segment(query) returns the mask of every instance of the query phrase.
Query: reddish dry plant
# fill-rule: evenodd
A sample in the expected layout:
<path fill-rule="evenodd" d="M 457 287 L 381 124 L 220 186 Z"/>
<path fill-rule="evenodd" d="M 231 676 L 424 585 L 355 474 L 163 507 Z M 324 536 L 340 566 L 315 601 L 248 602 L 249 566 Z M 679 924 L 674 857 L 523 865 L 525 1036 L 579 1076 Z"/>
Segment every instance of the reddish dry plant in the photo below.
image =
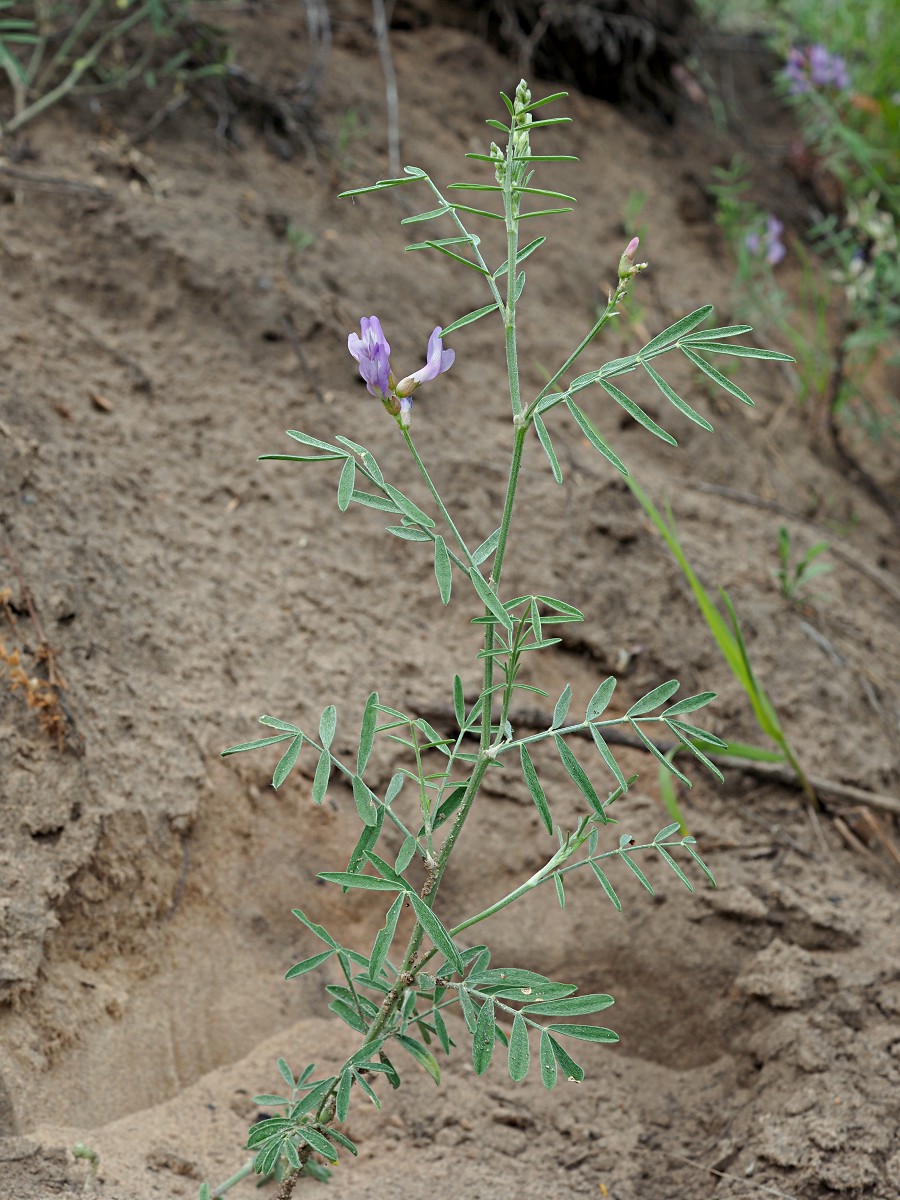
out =
<path fill-rule="evenodd" d="M 36 663 L 46 664 L 47 678 L 29 675 L 22 664 L 21 651 L 17 648 L 9 650 L 0 636 L 0 663 L 5 669 L 5 673 L 11 692 L 21 690 L 28 708 L 35 712 L 42 729 L 46 734 L 55 740 L 58 750 L 64 750 L 67 727 L 67 719 L 59 694 L 67 685 L 56 667 L 53 648 L 43 641 L 34 657 Z M 12 590 L 7 588 L 0 590 L 0 609 L 15 634 L 17 630 L 15 616 L 11 604 Z"/>

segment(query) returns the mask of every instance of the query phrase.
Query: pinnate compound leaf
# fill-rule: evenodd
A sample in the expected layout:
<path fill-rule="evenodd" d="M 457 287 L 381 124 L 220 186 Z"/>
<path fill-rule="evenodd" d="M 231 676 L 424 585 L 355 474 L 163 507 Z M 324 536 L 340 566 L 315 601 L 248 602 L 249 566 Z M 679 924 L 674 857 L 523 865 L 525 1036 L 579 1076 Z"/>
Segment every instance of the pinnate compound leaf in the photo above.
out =
<path fill-rule="evenodd" d="M 273 788 L 277 789 L 285 780 L 294 766 L 304 742 L 303 734 L 298 734 L 292 741 L 278 763 L 273 774 L 272 783 Z"/>
<path fill-rule="evenodd" d="M 671 680 L 658 686 L 635 702 L 626 712 L 626 717 L 637 717 L 650 712 L 666 701 L 680 688 L 679 680 Z"/>
<path fill-rule="evenodd" d="M 608 897 L 618 912 L 622 912 L 622 905 L 614 889 L 607 876 L 596 862 L 592 859 L 590 865 L 602 887 Z"/>
<path fill-rule="evenodd" d="M 571 705 L 572 691 L 570 684 L 567 683 L 555 706 L 551 726 L 551 728 L 558 728 L 564 724 Z"/>
<path fill-rule="evenodd" d="M 609 704 L 617 683 L 615 677 L 609 676 L 598 687 L 588 704 L 585 716 L 585 720 L 589 722 L 596 719 L 605 711 Z"/>
<path fill-rule="evenodd" d="M 520 744 L 520 758 L 523 774 L 531 796 L 543 823 L 548 833 L 552 834 L 553 830 L 552 818 L 545 794 L 525 744 Z"/>
<path fill-rule="evenodd" d="M 434 542 L 434 569 L 441 599 L 445 606 L 449 604 L 452 584 L 452 567 L 445 541 L 441 535 L 437 535 Z"/>
<path fill-rule="evenodd" d="M 555 1038 L 549 1037 L 550 1042 L 553 1053 L 559 1067 L 563 1072 L 568 1082 L 581 1083 L 584 1079 L 584 1070 L 576 1063 Z"/>
<path fill-rule="evenodd" d="M 357 760 L 357 773 L 361 776 L 365 770 L 373 747 L 378 715 L 378 693 L 373 691 L 368 697 L 363 712 Z"/>
<path fill-rule="evenodd" d="M 542 1083 L 550 1091 L 557 1083 L 557 1061 L 553 1052 L 552 1039 L 545 1029 L 541 1034 L 540 1047 L 540 1063 Z"/>
<path fill-rule="evenodd" d="M 331 759 L 330 752 L 326 749 L 321 752 L 314 777 L 312 792 L 313 801 L 317 804 L 321 804 L 327 791 L 331 769 Z"/>
<path fill-rule="evenodd" d="M 627 476 L 629 473 L 624 464 L 599 435 L 592 423 L 571 399 L 567 398 L 565 402 L 568 409 L 589 443 L 623 475 Z"/>
<path fill-rule="evenodd" d="M 530 1050 L 527 1024 L 520 1012 L 515 1014 L 508 1047 L 508 1071 L 511 1078 L 516 1082 L 520 1081 L 526 1077 L 530 1064 Z"/>
<path fill-rule="evenodd" d="M 464 971 L 464 966 L 458 949 L 444 926 L 426 902 L 413 892 L 409 892 L 409 898 L 417 919 L 437 949 L 461 976 Z"/>
<path fill-rule="evenodd" d="M 334 954 L 334 950 L 328 950 L 301 961 L 291 968 L 285 975 L 285 980 L 290 980 L 314 969 L 329 959 Z"/>
<path fill-rule="evenodd" d="M 481 1075 L 487 1070 L 493 1053 L 495 1038 L 494 999 L 489 997 L 483 1004 L 477 1020 L 473 1038 L 472 1051 L 473 1063 L 476 1074 Z"/>
<path fill-rule="evenodd" d="M 422 1044 L 407 1035 L 397 1034 L 396 1040 L 427 1072 L 438 1085 L 440 1081 L 440 1067 L 434 1055 Z"/>

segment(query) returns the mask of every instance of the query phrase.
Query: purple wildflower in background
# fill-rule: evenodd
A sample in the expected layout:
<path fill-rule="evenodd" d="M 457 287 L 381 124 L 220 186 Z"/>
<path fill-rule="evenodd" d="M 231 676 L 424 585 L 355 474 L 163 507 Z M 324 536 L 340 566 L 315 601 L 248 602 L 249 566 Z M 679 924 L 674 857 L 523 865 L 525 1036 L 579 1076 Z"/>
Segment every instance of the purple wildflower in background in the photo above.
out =
<path fill-rule="evenodd" d="M 374 315 L 369 318 L 361 318 L 361 337 L 352 331 L 348 338 L 348 349 L 354 359 L 358 362 L 360 374 L 365 381 L 371 395 L 386 399 L 390 393 L 390 347 L 385 338 L 378 318 Z"/>
<path fill-rule="evenodd" d="M 850 79 L 846 62 L 842 56 L 830 53 L 822 44 L 816 44 L 805 50 L 794 47 L 789 50 L 783 74 L 789 85 L 790 94 L 797 95 L 816 89 L 834 88 L 839 91 L 847 90 L 850 86 Z"/>
<path fill-rule="evenodd" d="M 748 233 L 745 239 L 745 246 L 752 255 L 764 255 L 766 262 L 774 266 L 781 262 L 785 257 L 786 249 L 780 238 L 785 229 L 783 223 L 773 215 L 769 215 L 766 220 L 765 228 L 762 232 L 755 230 Z"/>
<path fill-rule="evenodd" d="M 361 336 L 352 331 L 348 337 L 348 349 L 359 365 L 359 371 L 371 394 L 380 398 L 391 413 L 405 426 L 409 424 L 412 403 L 411 394 L 422 384 L 449 370 L 455 359 L 455 351 L 443 348 L 441 327 L 435 327 L 429 339 L 425 366 L 403 379 L 399 384 L 395 383 L 390 367 L 390 347 L 385 338 L 378 317 L 361 318 Z"/>

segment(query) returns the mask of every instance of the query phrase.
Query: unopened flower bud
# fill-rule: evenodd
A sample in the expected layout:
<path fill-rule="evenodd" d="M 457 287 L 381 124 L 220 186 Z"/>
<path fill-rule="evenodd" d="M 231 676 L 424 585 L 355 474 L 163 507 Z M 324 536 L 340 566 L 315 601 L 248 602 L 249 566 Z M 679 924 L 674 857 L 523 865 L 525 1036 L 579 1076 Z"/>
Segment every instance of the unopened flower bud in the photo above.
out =
<path fill-rule="evenodd" d="M 639 239 L 636 235 L 630 241 L 620 259 L 618 270 L 618 277 L 620 281 L 628 280 L 646 267 L 646 263 L 635 263 L 635 257 L 639 244 Z"/>

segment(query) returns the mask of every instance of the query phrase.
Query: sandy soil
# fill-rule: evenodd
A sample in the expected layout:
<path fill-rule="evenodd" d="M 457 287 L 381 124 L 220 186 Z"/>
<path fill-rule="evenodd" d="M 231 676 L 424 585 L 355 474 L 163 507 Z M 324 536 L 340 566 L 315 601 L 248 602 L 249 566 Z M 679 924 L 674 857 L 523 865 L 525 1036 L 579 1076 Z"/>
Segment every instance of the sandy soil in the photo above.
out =
<path fill-rule="evenodd" d="M 4 178 L 0 223 L 0 513 L 5 541 L 0 586 L 11 588 L 1 637 L 39 675 L 26 589 L 67 685 L 62 745 L 43 732 L 18 691 L 0 688 L 0 989 L 0 1195 L 10 1200 L 81 1196 L 87 1169 L 69 1150 L 79 1140 L 101 1155 L 93 1193 L 108 1200 L 193 1196 L 202 1178 L 217 1184 L 242 1165 L 253 1094 L 276 1087 L 275 1057 L 326 1067 L 348 1048 L 316 975 L 285 984 L 284 971 L 317 947 L 290 911 L 298 905 L 364 948 L 381 922 L 382 907 L 315 882 L 318 870 L 343 868 L 357 819 L 342 787 L 316 808 L 306 759 L 277 795 L 269 784 L 275 753 L 220 760 L 221 748 L 255 736 L 260 712 L 312 725 L 326 702 L 339 701 L 338 747 L 349 750 L 366 693 L 441 720 L 455 670 L 475 687 L 477 639 L 462 610 L 442 611 L 427 558 L 383 534 L 378 513 L 336 510 L 333 470 L 255 461 L 257 453 L 290 451 L 283 429 L 349 435 L 372 447 L 389 476 L 419 494 L 396 429 L 355 378 L 345 339 L 363 313 L 382 316 L 398 362 L 418 365 L 430 329 L 484 302 L 475 275 L 406 255 L 396 193 L 351 205 L 335 192 L 386 175 L 383 86 L 362 6 L 344 5 L 308 151 L 283 161 L 248 118 L 239 148 L 217 139 L 211 113 L 192 103 L 126 154 L 153 107 L 58 108 L 29 128 L 28 180 Z M 538 897 L 490 927 L 494 957 L 614 994 L 619 1045 L 583 1053 L 587 1081 L 546 1093 L 537 1079 L 514 1086 L 498 1061 L 478 1080 L 463 1049 L 448 1063 L 441 1089 L 412 1068 L 381 1114 L 359 1104 L 347 1123 L 362 1155 L 341 1165 L 331 1194 L 350 1200 L 394 1194 L 513 1198 L 581 1194 L 627 1200 L 696 1200 L 764 1196 L 896 1200 L 899 1180 L 900 984 L 896 871 L 885 848 L 895 812 L 830 797 L 814 820 L 795 789 L 731 771 L 722 789 L 701 780 L 681 802 L 720 887 L 689 893 L 650 863 L 655 898 L 617 877 L 626 907 L 619 916 L 586 878 L 573 883 L 564 915 Z M 674 505 L 687 551 L 705 582 L 727 586 L 744 621 L 754 662 L 808 771 L 889 797 L 898 795 L 898 544 L 890 519 L 838 468 L 814 451 L 790 372 L 751 362 L 739 374 L 758 408 L 722 402 L 675 363 L 669 376 L 717 426 L 712 436 L 667 413 L 680 447 L 668 448 L 596 401 L 589 410 L 649 493 Z M 557 434 L 568 486 L 559 490 L 537 450 L 527 455 L 507 586 L 563 596 L 588 614 L 546 662 L 541 682 L 554 694 L 569 680 L 582 703 L 610 670 L 628 701 L 667 677 L 719 692 L 713 727 L 732 740 L 759 741 L 747 703 L 717 655 L 680 573 L 624 486 L 562 421 Z M 582 159 L 545 177 L 581 197 L 576 213 L 547 226 L 549 245 L 531 260 L 522 323 L 528 387 L 584 334 L 624 244 L 623 209 L 633 191 L 647 192 L 641 314 L 607 344 L 611 358 L 705 301 L 728 321 L 728 265 L 699 188 L 720 146 L 698 111 L 663 129 L 573 93 L 565 109 L 576 121 L 544 144 Z M 475 543 L 494 527 L 510 433 L 495 332 L 481 322 L 456 335 L 457 365 L 415 405 L 417 443 Z M 469 32 L 438 25 L 395 32 L 404 159 L 452 181 L 517 76 Z M 547 847 L 522 784 L 490 787 L 441 894 L 447 921 L 523 878 Z M 305 49 L 302 15 L 281 10 L 234 16 L 244 59 L 287 79 Z M 802 609 L 782 599 L 772 579 L 780 523 L 800 546 L 830 540 L 834 566 Z M 626 750 L 624 764 L 643 773 L 622 818 L 639 835 L 666 822 L 649 763 Z M 751 147 L 776 193 L 801 204 L 780 164 L 789 130 L 763 122 Z M 560 817 L 576 807 L 560 767 L 546 766 Z M 373 783 L 386 780 L 396 764 L 386 746 L 373 758 Z M 343 143 L 352 111 L 366 134 Z M 307 368 L 285 332 L 291 319 Z M 258 1195 L 249 1180 L 230 1194 Z"/>

